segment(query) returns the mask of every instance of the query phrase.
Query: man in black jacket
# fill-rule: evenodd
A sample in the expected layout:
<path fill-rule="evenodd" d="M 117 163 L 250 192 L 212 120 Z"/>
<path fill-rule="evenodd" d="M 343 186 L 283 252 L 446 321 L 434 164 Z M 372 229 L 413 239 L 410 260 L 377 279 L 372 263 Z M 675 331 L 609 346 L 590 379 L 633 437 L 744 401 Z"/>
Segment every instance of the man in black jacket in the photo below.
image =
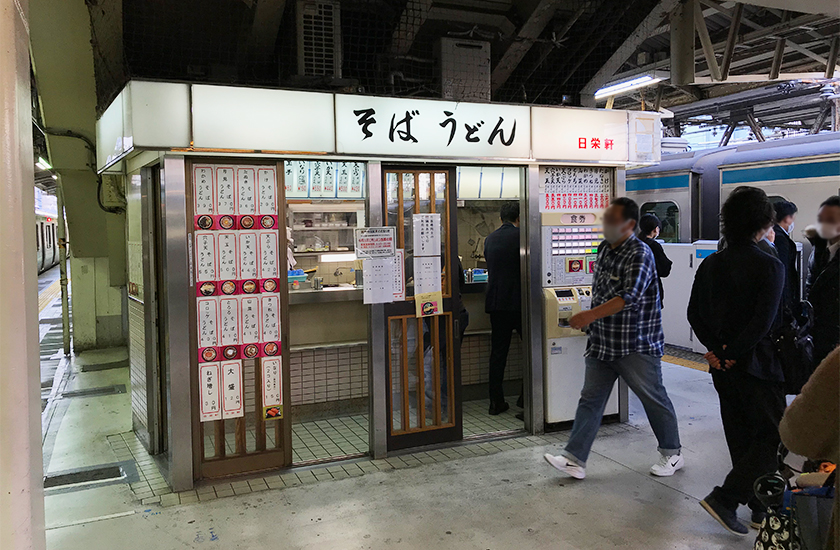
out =
<path fill-rule="evenodd" d="M 806 228 L 805 235 L 813 246 L 806 285 L 806 299 L 812 304 L 814 311 L 814 322 L 812 333 L 814 344 L 814 356 L 815 364 L 819 364 L 840 342 L 840 253 L 840 196 L 832 196 L 822 203 L 818 212 L 818 226 Z"/>
<path fill-rule="evenodd" d="M 740 504 L 749 504 L 752 511 L 752 526 L 760 524 L 764 516 L 763 508 L 755 499 L 753 484 L 759 476 L 776 470 L 776 452 L 779 444 L 778 425 L 785 408 L 784 377 L 770 333 L 778 312 L 784 284 L 784 267 L 778 259 L 762 251 L 757 244 L 772 226 L 775 219 L 774 210 L 763 190 L 744 186 L 733 192 L 721 208 L 722 230 L 727 246 L 704 260 L 697 269 L 688 308 L 688 319 L 696 335 L 708 351 L 706 355 L 715 389 L 719 394 L 721 417 L 733 467 L 721 486 L 715 488 L 700 504 L 730 532 L 743 536 L 749 531 L 737 518 L 736 511 Z"/>
<path fill-rule="evenodd" d="M 785 268 L 785 284 L 783 293 L 782 310 L 787 319 L 792 313 L 798 313 L 798 305 L 800 301 L 800 277 L 797 267 L 797 253 L 796 244 L 791 237 L 794 226 L 795 217 L 798 210 L 794 203 L 787 201 L 779 201 L 774 204 L 776 223 L 773 228 L 775 235 L 774 245 L 779 258 Z"/>
<path fill-rule="evenodd" d="M 503 388 L 504 373 L 513 330 L 521 336 L 521 296 L 519 207 L 518 202 L 512 201 L 503 204 L 500 213 L 502 226 L 486 237 L 484 245 L 484 254 L 488 271 L 488 282 L 486 294 L 485 311 L 490 315 L 491 327 L 491 351 L 489 365 L 489 385 L 490 403 L 489 414 L 497 415 L 509 409 L 509 405 L 505 400 Z"/>
<path fill-rule="evenodd" d="M 640 219 L 639 224 L 640 233 L 638 238 L 647 245 L 652 250 L 657 272 L 657 278 L 660 291 L 660 304 L 664 303 L 664 288 L 661 280 L 669 276 L 672 268 L 672 262 L 665 253 L 660 243 L 656 241 L 661 231 L 661 223 L 658 217 L 652 213 L 644 214 Z"/>

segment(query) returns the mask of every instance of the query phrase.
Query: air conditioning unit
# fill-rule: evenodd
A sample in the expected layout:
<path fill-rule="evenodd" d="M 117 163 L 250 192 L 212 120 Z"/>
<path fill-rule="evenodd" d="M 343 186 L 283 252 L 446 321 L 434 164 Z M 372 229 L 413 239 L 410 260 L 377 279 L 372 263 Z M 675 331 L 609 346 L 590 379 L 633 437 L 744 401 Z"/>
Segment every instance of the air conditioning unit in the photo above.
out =
<path fill-rule="evenodd" d="M 441 65 L 441 78 L 442 98 L 460 101 L 468 101 L 489 102 L 491 98 L 491 68 L 490 43 L 485 41 L 470 40 L 447 38 L 441 38 L 440 45 Z"/>
<path fill-rule="evenodd" d="M 342 63 L 341 42 L 340 7 L 338 1 L 322 0 L 298 0 L 296 7 L 297 31 L 298 75 L 308 77 L 326 77 L 341 78 L 341 67 Z"/>

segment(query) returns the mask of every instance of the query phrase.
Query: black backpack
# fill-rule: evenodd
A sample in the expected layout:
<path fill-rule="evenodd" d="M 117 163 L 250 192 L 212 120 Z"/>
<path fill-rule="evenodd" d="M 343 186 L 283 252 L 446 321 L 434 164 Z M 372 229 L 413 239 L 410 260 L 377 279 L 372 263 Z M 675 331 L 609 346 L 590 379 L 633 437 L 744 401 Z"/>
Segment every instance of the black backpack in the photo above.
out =
<path fill-rule="evenodd" d="M 790 314 L 785 316 L 786 320 L 776 332 L 773 338 L 777 354 L 783 369 L 785 380 L 785 392 L 789 395 L 799 394 L 802 388 L 815 370 L 813 340 L 810 334 L 813 323 L 813 307 L 808 301 L 802 301 L 799 314 Z"/>

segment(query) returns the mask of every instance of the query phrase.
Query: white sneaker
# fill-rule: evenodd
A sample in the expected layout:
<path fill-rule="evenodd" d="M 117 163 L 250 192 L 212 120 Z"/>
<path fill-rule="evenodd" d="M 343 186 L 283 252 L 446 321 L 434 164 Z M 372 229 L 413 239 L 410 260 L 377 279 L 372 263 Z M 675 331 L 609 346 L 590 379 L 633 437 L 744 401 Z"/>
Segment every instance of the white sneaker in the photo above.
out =
<path fill-rule="evenodd" d="M 684 463 L 684 457 L 680 454 L 678 455 L 672 455 L 668 456 L 664 455 L 660 455 L 659 461 L 650 467 L 650 474 L 660 477 L 666 477 L 673 476 L 677 470 L 683 469 Z"/>
<path fill-rule="evenodd" d="M 585 468 L 582 467 L 568 460 L 564 457 L 560 455 L 556 456 L 546 453 L 544 458 L 551 466 L 564 473 L 576 479 L 582 480 L 586 477 Z"/>

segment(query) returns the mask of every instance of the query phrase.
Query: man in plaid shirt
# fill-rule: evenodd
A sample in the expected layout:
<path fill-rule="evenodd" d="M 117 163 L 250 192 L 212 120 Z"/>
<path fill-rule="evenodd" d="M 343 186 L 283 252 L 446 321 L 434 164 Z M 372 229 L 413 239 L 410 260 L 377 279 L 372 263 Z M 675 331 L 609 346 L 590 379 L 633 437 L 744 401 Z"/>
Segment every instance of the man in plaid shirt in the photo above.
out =
<path fill-rule="evenodd" d="M 659 443 L 660 460 L 649 469 L 655 476 L 671 476 L 684 465 L 681 449 L 676 414 L 662 382 L 661 362 L 664 346 L 664 336 L 661 323 L 661 305 L 655 262 L 650 248 L 634 235 L 639 219 L 639 206 L 629 198 L 614 199 L 603 215 L 605 242 L 600 245 L 594 276 L 592 309 L 580 312 L 569 320 L 573 328 L 583 329 L 588 326 L 589 339 L 585 355 L 586 374 L 570 438 L 560 456 L 546 454 L 544 458 L 552 466 L 577 479 L 584 479 L 586 461 L 602 420 L 605 407 L 616 381 L 620 375 L 641 401 Z"/>

